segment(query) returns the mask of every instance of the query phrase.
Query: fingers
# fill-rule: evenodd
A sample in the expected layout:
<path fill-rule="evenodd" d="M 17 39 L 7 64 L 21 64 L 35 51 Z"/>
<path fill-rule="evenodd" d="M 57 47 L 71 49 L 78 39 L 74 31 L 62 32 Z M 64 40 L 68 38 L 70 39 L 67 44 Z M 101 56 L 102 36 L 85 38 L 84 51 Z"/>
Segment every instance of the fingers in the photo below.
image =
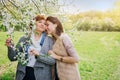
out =
<path fill-rule="evenodd" d="M 49 54 L 51 55 L 53 52 L 52 50 L 49 50 L 48 53 Z"/>
<path fill-rule="evenodd" d="M 13 39 L 9 38 L 7 39 L 6 40 L 5 45 L 9 47 L 13 45 L 12 40 Z"/>
<path fill-rule="evenodd" d="M 37 50 L 33 49 L 31 49 L 30 52 L 31 55 L 39 55 L 39 52 Z"/>
<path fill-rule="evenodd" d="M 34 49 L 31 49 L 30 52 L 31 55 L 33 55 L 35 51 Z"/>
<path fill-rule="evenodd" d="M 54 52 L 50 55 L 51 57 L 56 59 L 57 56 Z"/>

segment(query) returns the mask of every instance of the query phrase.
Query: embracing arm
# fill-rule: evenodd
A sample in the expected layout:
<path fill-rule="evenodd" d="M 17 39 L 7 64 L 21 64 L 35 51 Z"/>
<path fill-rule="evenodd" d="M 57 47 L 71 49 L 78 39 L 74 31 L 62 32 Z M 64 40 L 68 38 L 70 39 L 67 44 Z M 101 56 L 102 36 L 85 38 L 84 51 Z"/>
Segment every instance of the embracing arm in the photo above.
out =
<path fill-rule="evenodd" d="M 49 54 L 52 54 L 50 56 L 59 61 L 72 64 L 73 63 L 78 63 L 79 61 L 79 59 L 73 58 L 75 57 L 67 56 L 62 57 L 64 56 L 60 56 L 56 54 L 52 51 L 50 49 Z"/>
<path fill-rule="evenodd" d="M 52 49 L 53 43 L 53 42 L 52 38 L 48 37 L 45 39 L 45 40 L 40 53 L 38 52 L 33 52 L 36 57 L 37 55 L 37 58 L 36 58 L 38 62 L 40 62 L 50 65 L 54 65 L 55 63 L 55 59 L 48 55 L 48 51 Z"/>
<path fill-rule="evenodd" d="M 44 55 L 40 55 L 38 56 L 37 57 L 37 61 L 39 61 L 46 64 L 50 65 L 54 65 L 55 63 L 55 59 L 50 56 Z"/>
<path fill-rule="evenodd" d="M 57 55 L 53 52 L 52 51 L 49 53 L 53 54 L 51 56 L 60 61 L 67 63 L 78 63 L 79 62 L 79 58 L 77 53 L 74 47 L 73 46 L 73 45 L 68 35 L 66 33 L 62 38 L 64 46 L 69 56 L 64 56 L 64 57 Z"/>

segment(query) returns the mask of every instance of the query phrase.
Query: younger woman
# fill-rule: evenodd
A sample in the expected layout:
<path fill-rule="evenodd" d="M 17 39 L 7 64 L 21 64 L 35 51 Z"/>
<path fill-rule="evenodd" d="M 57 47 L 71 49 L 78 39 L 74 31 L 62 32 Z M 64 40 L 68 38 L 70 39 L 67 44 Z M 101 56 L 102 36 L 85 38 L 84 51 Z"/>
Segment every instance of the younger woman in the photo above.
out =
<path fill-rule="evenodd" d="M 54 46 L 53 44 L 53 49 L 51 50 L 49 50 L 49 54 L 51 54 L 51 58 L 52 57 L 57 60 L 56 67 L 57 67 L 57 71 L 59 79 L 60 80 L 80 80 L 80 74 L 78 68 L 77 69 L 76 62 L 77 64 L 79 62 L 79 58 L 76 51 L 75 50 L 69 37 L 67 34 L 63 32 L 63 28 L 61 22 L 55 17 L 49 16 L 48 18 L 47 16 L 46 23 L 48 28 L 47 29 L 48 33 L 52 35 L 55 41 Z"/>

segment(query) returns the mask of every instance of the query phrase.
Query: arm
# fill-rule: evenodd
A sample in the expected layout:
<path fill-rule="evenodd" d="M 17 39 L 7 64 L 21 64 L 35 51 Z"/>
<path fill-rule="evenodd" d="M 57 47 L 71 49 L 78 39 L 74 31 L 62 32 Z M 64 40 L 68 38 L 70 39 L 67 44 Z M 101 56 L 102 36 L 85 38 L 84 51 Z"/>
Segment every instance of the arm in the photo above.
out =
<path fill-rule="evenodd" d="M 16 56 L 16 52 L 12 47 L 8 47 L 8 57 L 10 61 L 16 61 L 18 59 L 13 58 Z"/>
<path fill-rule="evenodd" d="M 59 61 L 72 64 L 73 63 L 78 63 L 80 61 L 74 58 L 75 57 L 68 56 L 64 56 L 64 57 L 57 55 L 52 51 L 50 49 L 49 54 L 52 54 L 50 56 Z"/>
<path fill-rule="evenodd" d="M 51 56 L 56 59 L 63 62 L 68 63 L 78 63 L 79 62 L 79 58 L 75 49 L 74 48 L 70 39 L 68 36 L 69 35 L 64 34 L 66 35 L 62 36 L 63 43 L 65 48 L 66 48 L 66 52 L 67 51 L 69 56 L 67 56 L 63 57 L 55 54 L 54 52 L 50 51 L 49 53 L 53 54 Z"/>
<path fill-rule="evenodd" d="M 8 51 L 8 55 L 7 55 L 10 61 L 15 61 L 14 56 L 15 56 L 15 52 L 13 48 L 14 46 L 14 45 L 13 41 L 11 37 L 8 37 L 8 40 L 7 38 L 5 44 L 7 47 Z"/>
<path fill-rule="evenodd" d="M 33 55 L 38 56 L 36 58 L 38 62 L 40 62 L 50 65 L 54 65 L 55 63 L 55 59 L 50 56 L 48 56 L 47 52 L 48 54 L 48 50 L 51 50 L 53 45 L 53 41 L 52 38 L 48 37 L 45 39 L 45 40 L 40 53 L 37 51 L 33 50 L 32 53 Z M 44 53 L 44 54 L 43 55 L 43 53 Z M 45 53 L 46 53 L 46 54 L 45 55 Z"/>
<path fill-rule="evenodd" d="M 38 56 L 37 57 L 37 61 L 39 61 L 46 64 L 50 65 L 54 65 L 55 63 L 55 59 L 50 56 L 44 55 L 40 55 Z"/>
<path fill-rule="evenodd" d="M 10 61 L 16 61 L 18 59 L 14 58 L 17 54 L 18 53 L 17 50 L 16 51 L 13 47 L 7 46 L 8 48 L 8 57 Z M 20 45 L 17 45 L 22 41 L 24 40 L 22 39 L 26 39 L 22 37 L 17 44 L 16 47 L 18 49 L 21 51 L 21 49 Z"/>

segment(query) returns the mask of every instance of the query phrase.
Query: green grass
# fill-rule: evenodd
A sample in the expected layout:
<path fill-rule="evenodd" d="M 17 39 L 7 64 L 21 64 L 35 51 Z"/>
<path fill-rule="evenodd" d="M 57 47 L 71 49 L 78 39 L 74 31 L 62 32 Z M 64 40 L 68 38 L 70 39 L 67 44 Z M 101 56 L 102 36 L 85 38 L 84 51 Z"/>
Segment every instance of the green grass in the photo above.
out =
<path fill-rule="evenodd" d="M 0 53 L 1 51 L 0 58 L 0 66 L 4 64 L 10 63 L 9 62 L 9 61 L 6 55 L 7 55 L 7 47 L 5 45 L 5 41 L 7 38 L 7 36 L 5 32 L 0 32 Z M 21 35 L 22 37 L 22 33 L 17 32 L 13 34 L 14 36 L 13 35 L 13 40 L 14 40 L 16 44 L 17 42 L 20 37 Z"/>
<path fill-rule="evenodd" d="M 7 36 L 5 32 L 0 32 L 0 80 L 14 80 L 15 76 L 16 66 L 17 62 L 10 62 L 7 56 L 7 47 L 5 45 L 5 41 L 7 38 Z M 15 42 L 16 44 L 19 39 L 21 35 L 22 36 L 23 33 L 17 32 L 16 32 L 12 35 L 14 35 L 13 38 L 13 39 Z"/>
<path fill-rule="evenodd" d="M 82 80 L 120 80 L 120 46 L 120 33 L 118 32 L 70 32 L 72 33 L 68 33 L 73 41 L 75 47 L 80 57 L 79 69 Z M 1 79 L 4 80 L 13 80 L 15 76 L 15 74 L 16 62 L 9 66 L 8 65 L 8 64 L 12 63 L 8 60 L 7 55 L 7 49 L 4 45 L 5 39 L 7 38 L 5 33 L 4 32 L 0 32 L 0 53 L 1 51 L 0 58 L 0 66 L 7 65 L 6 70 L 4 72 L 1 76 Z M 17 32 L 14 35 L 14 39 L 16 43 L 18 39 L 22 34 L 23 33 Z"/>
<path fill-rule="evenodd" d="M 81 74 L 82 80 L 120 80 L 119 75 L 120 77 L 120 75 L 116 74 L 117 72 L 120 73 L 117 71 L 119 67 L 120 70 L 119 64 L 120 66 L 120 34 L 117 32 L 80 32 L 82 33 L 78 33 L 72 34 L 77 36 L 73 37 L 75 39 L 76 37 L 76 41 L 74 41 L 75 46 L 80 56 L 81 60 L 79 65 L 79 69 Z"/>

